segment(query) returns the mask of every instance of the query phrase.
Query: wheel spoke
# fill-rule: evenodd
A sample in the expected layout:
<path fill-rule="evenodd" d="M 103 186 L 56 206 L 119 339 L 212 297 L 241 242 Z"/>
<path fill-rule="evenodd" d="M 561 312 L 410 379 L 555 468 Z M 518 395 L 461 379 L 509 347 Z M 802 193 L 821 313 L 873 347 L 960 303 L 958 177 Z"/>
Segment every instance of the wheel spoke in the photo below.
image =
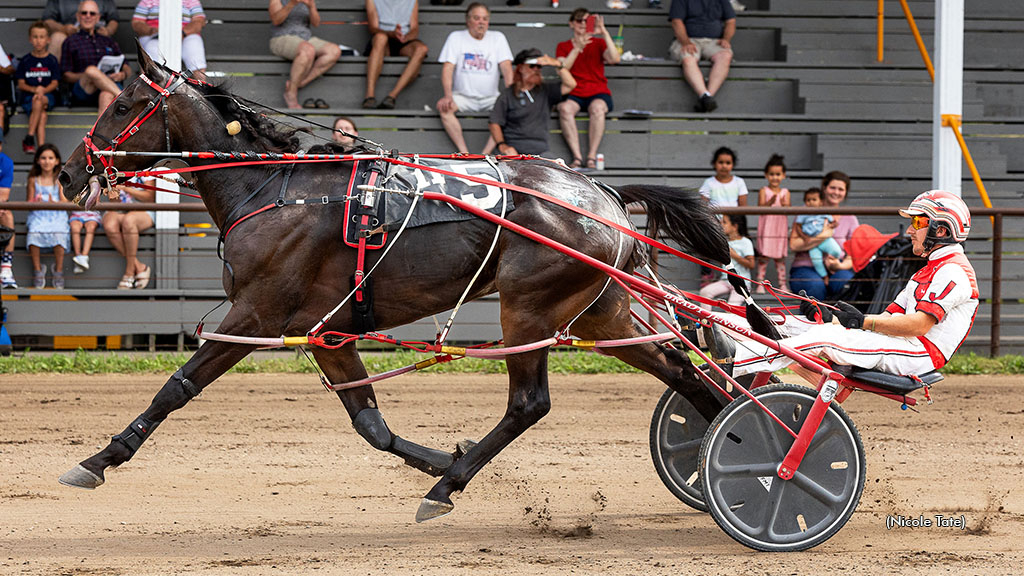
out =
<path fill-rule="evenodd" d="M 778 462 L 768 462 L 756 464 L 746 464 L 730 465 L 724 466 L 712 461 L 711 466 L 715 472 L 717 477 L 734 479 L 735 478 L 766 477 L 764 476 L 773 477 L 777 474 Z"/>
<path fill-rule="evenodd" d="M 695 461 L 698 454 L 702 443 L 702 439 L 696 439 L 674 444 L 662 443 L 662 453 L 669 458 L 677 458 L 681 456 L 692 456 Z"/>
<path fill-rule="evenodd" d="M 797 470 L 790 482 L 796 487 L 801 489 L 808 495 L 830 508 L 843 503 L 844 499 L 844 494 L 836 495 L 829 491 L 813 480 L 808 476 Z"/>

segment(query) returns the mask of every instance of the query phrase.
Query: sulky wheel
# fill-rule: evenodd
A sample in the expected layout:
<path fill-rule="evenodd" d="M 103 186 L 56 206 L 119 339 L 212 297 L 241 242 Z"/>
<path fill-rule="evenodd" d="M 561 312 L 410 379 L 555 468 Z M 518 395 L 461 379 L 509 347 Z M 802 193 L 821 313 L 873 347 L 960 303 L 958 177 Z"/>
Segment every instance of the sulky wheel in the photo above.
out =
<path fill-rule="evenodd" d="M 658 475 L 669 491 L 685 504 L 700 511 L 708 512 L 698 478 L 697 465 L 701 444 L 708 428 L 708 422 L 692 405 L 688 400 L 671 389 L 667 389 L 658 402 L 651 421 L 649 443 L 653 462 Z M 748 388 L 754 376 L 742 376 L 737 382 Z M 703 371 L 707 370 L 706 364 L 699 367 Z"/>
<path fill-rule="evenodd" d="M 703 492 L 710 495 L 709 510 L 718 525 L 735 540 L 749 547 L 764 551 L 798 551 L 818 545 L 834 535 L 852 516 L 863 490 L 865 479 L 865 455 L 860 436 L 852 421 L 838 403 L 831 403 L 794 477 L 783 481 L 775 472 L 795 439 L 745 396 L 734 401 L 721 412 L 712 424 L 704 440 L 700 456 L 701 482 Z M 799 432 L 817 394 L 813 389 L 789 384 L 762 386 L 752 394 L 795 432 Z"/>

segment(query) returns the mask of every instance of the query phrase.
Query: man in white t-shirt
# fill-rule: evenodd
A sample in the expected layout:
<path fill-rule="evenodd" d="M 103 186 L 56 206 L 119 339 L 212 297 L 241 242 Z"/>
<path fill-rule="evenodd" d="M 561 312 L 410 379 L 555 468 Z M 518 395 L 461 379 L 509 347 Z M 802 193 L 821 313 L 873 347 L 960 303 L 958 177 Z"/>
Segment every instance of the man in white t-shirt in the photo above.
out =
<path fill-rule="evenodd" d="M 442 87 L 445 95 L 436 104 L 446 132 L 460 153 L 468 153 L 460 122 L 456 116 L 456 112 L 486 112 L 491 110 L 499 94 L 499 77 L 503 79 L 505 87 L 513 81 L 512 52 L 503 33 L 489 30 L 490 10 L 477 1 L 467 7 L 466 18 L 467 30 L 454 31 L 449 35 L 440 53 L 439 60 L 442 65 Z M 496 144 L 490 136 L 482 151 L 484 155 L 491 152 Z"/>

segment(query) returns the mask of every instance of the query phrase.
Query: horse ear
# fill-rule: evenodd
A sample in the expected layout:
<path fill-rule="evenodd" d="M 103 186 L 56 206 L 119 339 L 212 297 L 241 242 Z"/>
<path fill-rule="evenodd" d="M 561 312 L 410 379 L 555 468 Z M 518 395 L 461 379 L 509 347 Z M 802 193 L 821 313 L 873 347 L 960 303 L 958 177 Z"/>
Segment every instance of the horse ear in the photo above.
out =
<path fill-rule="evenodd" d="M 137 50 L 138 59 L 141 71 L 149 76 L 155 76 L 155 72 L 159 69 L 158 65 L 154 62 L 143 48 L 137 38 L 135 41 Z"/>

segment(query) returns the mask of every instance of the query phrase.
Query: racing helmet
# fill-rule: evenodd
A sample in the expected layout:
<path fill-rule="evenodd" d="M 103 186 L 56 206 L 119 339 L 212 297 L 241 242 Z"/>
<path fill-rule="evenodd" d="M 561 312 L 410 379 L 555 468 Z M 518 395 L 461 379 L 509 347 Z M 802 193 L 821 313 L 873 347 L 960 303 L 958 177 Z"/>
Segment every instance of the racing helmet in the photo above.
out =
<path fill-rule="evenodd" d="M 971 217 L 969 209 L 960 197 L 944 190 L 931 190 L 918 195 L 907 208 L 898 212 L 903 217 L 924 216 L 929 219 L 929 224 L 925 247 L 929 248 L 936 244 L 951 244 L 960 243 L 966 240 L 970 232 L 971 224 Z M 949 234 L 945 237 L 937 237 L 937 229 L 940 225 L 945 227 Z"/>

